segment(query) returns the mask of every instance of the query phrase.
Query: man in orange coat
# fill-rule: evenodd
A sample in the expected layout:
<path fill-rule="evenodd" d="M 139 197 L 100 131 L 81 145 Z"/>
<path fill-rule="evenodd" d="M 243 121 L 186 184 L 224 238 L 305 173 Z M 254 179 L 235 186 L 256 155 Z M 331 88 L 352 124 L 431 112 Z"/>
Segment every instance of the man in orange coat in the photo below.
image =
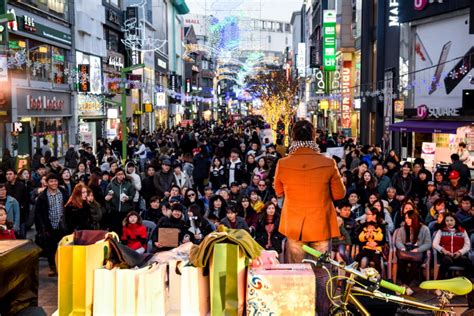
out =
<path fill-rule="evenodd" d="M 280 159 L 277 165 L 275 176 L 275 190 L 278 197 L 285 197 L 280 222 L 279 231 L 288 238 L 288 255 L 290 263 L 301 263 L 305 256 L 302 246 L 305 244 L 321 252 L 331 251 L 331 239 L 339 236 L 339 228 L 337 224 L 336 212 L 333 201 L 343 199 L 345 195 L 345 187 L 334 160 L 319 153 L 319 148 L 315 141 L 316 133 L 312 124 L 307 121 L 298 121 L 292 131 L 292 141 L 288 157 Z M 319 315 L 329 315 L 329 301 L 326 295 L 325 287 L 328 279 L 327 273 L 321 269 L 317 269 L 316 281 L 317 285 L 316 310 Z"/>

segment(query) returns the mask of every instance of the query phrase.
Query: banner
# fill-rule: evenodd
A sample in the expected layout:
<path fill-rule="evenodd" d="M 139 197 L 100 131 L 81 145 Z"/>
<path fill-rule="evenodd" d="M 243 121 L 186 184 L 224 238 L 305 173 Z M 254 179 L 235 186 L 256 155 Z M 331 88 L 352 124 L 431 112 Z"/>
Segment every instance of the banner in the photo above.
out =
<path fill-rule="evenodd" d="M 337 51 L 336 46 L 336 10 L 324 10 L 323 17 L 323 66 L 325 71 L 336 71 L 336 55 Z"/>
<path fill-rule="evenodd" d="M 436 143 L 427 142 L 423 142 L 422 145 L 422 151 L 421 156 L 425 161 L 425 166 L 428 170 L 432 170 L 433 167 L 435 163 Z"/>

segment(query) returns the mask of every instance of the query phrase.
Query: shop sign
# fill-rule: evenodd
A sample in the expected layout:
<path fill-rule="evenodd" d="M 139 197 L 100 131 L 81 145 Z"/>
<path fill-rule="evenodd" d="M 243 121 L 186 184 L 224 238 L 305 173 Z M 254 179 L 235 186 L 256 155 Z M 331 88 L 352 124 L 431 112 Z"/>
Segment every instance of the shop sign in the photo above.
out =
<path fill-rule="evenodd" d="M 70 93 L 64 92 L 41 90 L 21 88 L 17 88 L 12 91 L 16 92 L 16 102 L 17 112 L 19 117 L 35 117 L 48 116 L 63 117 L 71 115 Z"/>
<path fill-rule="evenodd" d="M 425 162 L 425 166 L 429 171 L 434 166 L 436 150 L 436 143 L 428 142 L 423 142 L 422 145 L 422 149 L 421 158 L 423 158 Z"/>
<path fill-rule="evenodd" d="M 156 104 L 159 108 L 160 107 L 166 106 L 166 94 L 163 92 L 157 92 L 156 95 Z"/>
<path fill-rule="evenodd" d="M 29 110 L 35 110 L 56 111 L 60 111 L 64 109 L 64 100 L 56 99 L 56 97 L 48 98 L 50 97 L 45 96 L 41 96 L 35 97 L 31 95 L 27 95 L 27 99 L 26 108 Z"/>
<path fill-rule="evenodd" d="M 389 0 L 389 27 L 399 27 L 399 0 Z"/>
<path fill-rule="evenodd" d="M 122 69 L 124 66 L 121 56 L 109 56 L 108 59 L 108 65 L 114 67 L 118 69 Z"/>
<path fill-rule="evenodd" d="M 456 108 L 449 108 L 445 107 L 435 108 L 429 108 L 425 105 L 421 105 L 417 107 L 417 117 L 420 119 L 432 118 L 449 117 L 459 117 L 460 115 L 460 110 L 462 109 Z"/>
<path fill-rule="evenodd" d="M 305 77 L 306 61 L 306 44 L 304 43 L 298 43 L 298 47 L 297 64 L 297 68 L 299 76 L 304 77 Z"/>
<path fill-rule="evenodd" d="M 109 8 L 107 16 L 107 20 L 112 23 L 117 25 L 121 25 L 121 20 L 118 14 L 114 11 L 110 9 Z"/>
<path fill-rule="evenodd" d="M 323 66 L 325 71 L 336 71 L 336 56 L 337 52 L 336 45 L 336 10 L 324 10 L 323 19 Z"/>
<path fill-rule="evenodd" d="M 21 17 L 17 17 L 17 24 L 11 23 L 7 25 L 14 31 L 16 26 L 21 31 L 29 32 L 42 37 L 65 44 L 70 45 L 72 44 L 72 35 L 59 31 L 55 29 L 39 23 L 35 22 L 34 18 L 27 15 Z"/>
<path fill-rule="evenodd" d="M 163 69 L 167 69 L 167 62 L 163 60 L 160 58 L 156 58 L 157 63 L 158 67 L 159 67 Z"/>
<path fill-rule="evenodd" d="M 414 9 L 418 11 L 421 11 L 425 9 L 429 3 L 442 3 L 445 1 L 443 0 L 413 0 Z"/>
<path fill-rule="evenodd" d="M 78 65 L 78 77 L 79 75 L 78 82 L 78 90 L 81 92 L 89 92 L 90 90 L 89 70 L 89 65 L 85 64 L 82 64 Z"/>
<path fill-rule="evenodd" d="M 103 105 L 100 100 L 94 96 L 88 95 L 84 95 L 78 94 L 78 111 L 80 116 L 84 117 L 99 116 L 103 116 L 104 114 L 104 109 Z"/>
<path fill-rule="evenodd" d="M 351 128 L 351 114 L 352 105 L 351 82 L 351 73 L 352 61 L 344 61 L 343 65 L 342 78 L 342 128 Z"/>

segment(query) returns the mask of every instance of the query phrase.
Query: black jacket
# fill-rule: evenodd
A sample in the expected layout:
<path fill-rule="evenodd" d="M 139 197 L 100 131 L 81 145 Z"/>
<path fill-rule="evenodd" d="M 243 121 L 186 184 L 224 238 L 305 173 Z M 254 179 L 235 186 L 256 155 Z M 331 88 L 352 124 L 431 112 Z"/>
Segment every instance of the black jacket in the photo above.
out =
<path fill-rule="evenodd" d="M 28 189 L 22 181 L 16 180 L 14 184 L 9 183 L 8 182 L 6 186 L 7 190 L 7 194 L 11 196 L 17 200 L 20 206 L 20 223 L 25 223 L 27 217 L 29 212 L 29 194 Z"/>
<path fill-rule="evenodd" d="M 78 163 L 79 156 L 77 152 L 76 152 L 74 148 L 69 148 L 66 153 L 65 156 L 65 167 L 67 168 L 74 169 L 77 167 Z"/>
<path fill-rule="evenodd" d="M 93 222 L 90 206 L 84 202 L 82 208 L 78 208 L 70 205 L 64 208 L 64 218 L 66 226 L 65 234 L 70 234 L 77 230 L 93 230 Z"/>
<path fill-rule="evenodd" d="M 183 241 L 186 235 L 190 236 L 189 237 L 191 242 L 194 242 L 194 235 L 188 232 L 189 227 L 186 225 L 185 221 L 181 220 L 182 219 L 177 219 L 171 216 L 172 217 L 162 217 L 157 224 L 156 228 L 152 232 L 151 238 L 153 245 L 151 252 L 155 252 L 167 250 L 171 249 L 164 247 L 160 248 L 155 247 L 154 242 L 158 241 L 159 233 L 159 228 L 175 228 L 180 230 L 178 241 L 180 245 Z"/>
<path fill-rule="evenodd" d="M 37 228 L 37 232 L 44 233 L 51 233 L 53 229 L 49 217 L 49 209 L 50 211 L 49 201 L 47 195 L 47 188 L 39 195 L 36 201 L 35 214 Z M 58 188 L 62 195 L 63 202 L 62 205 L 66 205 L 67 199 L 66 201 L 67 194 L 65 190 L 61 188 Z"/>
<path fill-rule="evenodd" d="M 165 173 L 160 170 L 160 171 L 156 172 L 153 179 L 153 183 L 155 187 L 156 196 L 157 195 L 161 198 L 163 198 L 165 192 L 169 191 L 171 186 L 174 182 L 175 178 L 173 173 L 171 170 L 166 173 Z"/>
<path fill-rule="evenodd" d="M 282 250 L 282 241 L 284 240 L 285 236 L 278 232 L 279 226 L 279 219 L 276 219 L 274 223 L 274 227 L 272 232 L 270 236 L 271 247 L 267 247 L 268 236 L 263 219 L 261 219 L 257 224 L 255 234 L 255 239 L 261 246 L 267 250 L 274 250 L 281 254 Z"/>
<path fill-rule="evenodd" d="M 146 205 L 148 208 L 149 206 L 151 197 L 155 196 L 157 192 L 156 188 L 154 184 L 154 178 L 152 175 L 151 177 L 147 177 L 142 180 L 142 187 L 140 191 L 141 196 L 145 199 Z"/>
<path fill-rule="evenodd" d="M 244 164 L 240 161 L 235 164 L 234 177 L 234 181 L 235 181 L 240 184 L 242 183 L 244 179 L 245 171 Z M 226 177 L 227 181 L 230 181 L 230 172 L 231 162 L 232 161 L 228 160 L 226 162 Z"/>
<path fill-rule="evenodd" d="M 249 228 L 244 218 L 237 216 L 236 218 L 236 222 L 235 227 L 232 227 L 232 226 L 228 218 L 226 217 L 225 217 L 221 220 L 221 224 L 229 228 L 234 229 L 243 229 L 247 231 L 248 232 L 250 232 Z"/>

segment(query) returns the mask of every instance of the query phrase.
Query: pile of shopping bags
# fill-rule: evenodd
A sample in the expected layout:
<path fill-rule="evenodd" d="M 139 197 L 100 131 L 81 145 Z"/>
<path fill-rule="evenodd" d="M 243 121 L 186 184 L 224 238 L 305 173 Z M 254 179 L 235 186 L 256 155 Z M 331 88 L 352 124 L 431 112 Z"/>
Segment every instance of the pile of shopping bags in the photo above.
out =
<path fill-rule="evenodd" d="M 109 237 L 88 245 L 76 245 L 68 239 L 62 241 L 58 249 L 59 297 L 59 315 L 184 315 L 196 316 L 215 315 L 282 315 L 289 314 L 314 315 L 315 297 L 315 277 L 309 265 L 279 264 L 255 242 L 249 234 L 243 230 L 221 229 L 205 237 L 200 245 L 185 244 L 173 250 L 156 254 L 139 265 L 133 266 L 116 262 L 111 264 L 109 259 L 114 251 L 116 239 Z"/>

